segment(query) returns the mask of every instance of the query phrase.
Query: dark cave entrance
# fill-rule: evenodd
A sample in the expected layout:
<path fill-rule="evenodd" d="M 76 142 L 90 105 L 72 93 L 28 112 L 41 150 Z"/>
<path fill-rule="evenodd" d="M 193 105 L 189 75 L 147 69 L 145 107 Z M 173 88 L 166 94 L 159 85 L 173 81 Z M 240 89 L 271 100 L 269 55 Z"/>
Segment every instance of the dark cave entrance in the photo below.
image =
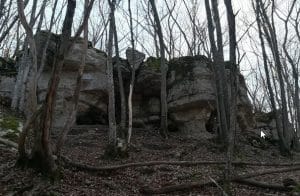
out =
<path fill-rule="evenodd" d="M 210 132 L 210 133 L 214 134 L 216 133 L 218 128 L 217 117 L 217 111 L 216 109 L 212 111 L 209 117 L 209 118 L 205 124 L 206 131 Z"/>
<path fill-rule="evenodd" d="M 90 107 L 87 111 L 82 112 L 78 111 L 76 118 L 76 124 L 79 125 L 98 125 L 98 124 L 102 125 L 106 125 L 108 124 L 108 120 L 107 113 L 104 112 L 98 108 L 94 107 Z"/>

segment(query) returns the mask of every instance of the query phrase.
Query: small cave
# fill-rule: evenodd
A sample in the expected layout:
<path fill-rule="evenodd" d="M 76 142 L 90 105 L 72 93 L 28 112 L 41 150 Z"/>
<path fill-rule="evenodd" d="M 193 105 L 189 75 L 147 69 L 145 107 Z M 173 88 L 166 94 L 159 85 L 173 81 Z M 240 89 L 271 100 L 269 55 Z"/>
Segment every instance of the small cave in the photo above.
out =
<path fill-rule="evenodd" d="M 213 110 L 210 115 L 209 118 L 205 124 L 206 131 L 207 131 L 213 134 L 217 132 L 217 110 Z"/>
<path fill-rule="evenodd" d="M 77 125 L 96 125 L 100 124 L 103 125 L 107 125 L 108 123 L 108 119 L 107 114 L 102 111 L 99 109 L 95 107 L 90 107 L 87 111 L 83 112 L 79 112 L 77 113 L 76 122 Z"/>

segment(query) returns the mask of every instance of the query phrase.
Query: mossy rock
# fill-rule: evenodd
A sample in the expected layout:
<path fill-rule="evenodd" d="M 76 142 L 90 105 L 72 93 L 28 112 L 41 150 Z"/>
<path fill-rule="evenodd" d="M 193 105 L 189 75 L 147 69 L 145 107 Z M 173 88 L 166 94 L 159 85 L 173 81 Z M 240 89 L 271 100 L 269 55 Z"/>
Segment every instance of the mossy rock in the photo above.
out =
<path fill-rule="evenodd" d="M 194 77 L 193 71 L 194 67 L 198 64 L 195 64 L 196 61 L 203 61 L 208 63 L 209 61 L 207 57 L 199 55 L 195 56 L 188 56 L 177 58 L 170 60 L 169 65 L 169 73 L 172 73 L 170 72 L 175 71 L 175 75 L 177 79 L 181 78 L 181 80 L 176 82 L 181 82 L 179 81 L 186 79 L 184 78 L 188 78 L 192 80 Z"/>
<path fill-rule="evenodd" d="M 146 62 L 147 66 L 148 67 L 156 71 L 159 71 L 160 70 L 161 62 L 160 63 L 161 59 L 160 58 L 150 57 L 149 57 Z"/>

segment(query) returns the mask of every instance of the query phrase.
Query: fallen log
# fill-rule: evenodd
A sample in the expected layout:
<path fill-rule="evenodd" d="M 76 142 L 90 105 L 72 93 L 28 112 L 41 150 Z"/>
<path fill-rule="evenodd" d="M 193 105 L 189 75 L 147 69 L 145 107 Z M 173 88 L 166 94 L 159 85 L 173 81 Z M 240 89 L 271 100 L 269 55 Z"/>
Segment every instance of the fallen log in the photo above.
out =
<path fill-rule="evenodd" d="M 167 186 L 159 188 L 155 188 L 145 187 L 141 188 L 140 192 L 146 194 L 162 194 L 174 192 L 179 191 L 183 191 L 197 188 L 201 188 L 209 186 L 215 186 L 215 182 L 207 182 L 201 183 L 191 182 L 193 183 L 188 183 L 176 185 Z M 287 168 L 273 170 L 269 170 L 260 172 L 251 173 L 243 175 L 232 177 L 231 182 L 241 183 L 245 182 L 243 183 L 249 182 L 248 185 L 253 185 L 251 186 L 258 185 L 256 186 L 262 185 L 259 187 L 263 188 L 264 185 L 266 189 L 267 188 L 266 184 L 258 183 L 253 182 L 255 181 L 245 181 L 245 179 L 269 174 L 282 173 L 300 170 L 300 166 L 297 167 Z M 269 185 L 268 188 L 272 189 L 274 187 L 277 191 L 280 187 L 276 185 L 273 186 Z M 224 179 L 219 179 L 215 181 L 218 183 L 222 183 Z M 281 186 L 282 190 L 285 190 L 282 188 Z"/>
<path fill-rule="evenodd" d="M 90 166 L 82 163 L 77 163 L 64 156 L 60 156 L 60 157 L 63 161 L 71 166 L 76 168 L 80 170 L 96 172 L 99 171 L 109 171 L 123 169 L 133 167 L 153 166 L 160 165 L 168 165 L 185 166 L 189 166 L 208 165 L 215 165 L 226 164 L 226 162 L 224 161 L 153 161 L 143 162 L 129 163 L 120 165 L 97 167 Z M 233 165 L 238 166 L 244 165 L 247 166 L 271 166 L 275 167 L 292 166 L 300 166 L 300 162 L 288 163 L 278 163 L 256 162 L 245 162 L 235 161 L 237 162 L 232 162 Z"/>

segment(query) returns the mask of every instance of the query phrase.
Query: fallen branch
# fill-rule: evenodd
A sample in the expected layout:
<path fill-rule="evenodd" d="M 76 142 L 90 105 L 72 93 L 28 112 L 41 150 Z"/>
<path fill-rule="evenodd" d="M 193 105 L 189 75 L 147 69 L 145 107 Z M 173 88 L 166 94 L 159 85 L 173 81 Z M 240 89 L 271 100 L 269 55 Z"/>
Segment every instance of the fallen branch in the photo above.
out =
<path fill-rule="evenodd" d="M 60 156 L 63 161 L 68 164 L 80 170 L 97 172 L 95 171 L 109 171 L 128 168 L 133 167 L 154 166 L 159 165 L 169 165 L 184 166 L 188 166 L 209 165 L 219 165 L 226 164 L 226 162 L 224 161 L 154 161 L 144 162 L 130 163 L 119 165 L 109 166 L 99 167 L 95 167 L 83 164 L 84 163 L 77 163 L 64 156 Z M 232 162 L 233 165 L 239 166 L 243 165 L 252 166 L 272 166 L 276 167 L 289 166 L 300 166 L 300 162 L 288 163 L 276 163 L 256 162 Z"/>
<path fill-rule="evenodd" d="M 150 194 L 161 194 L 187 190 L 198 188 L 200 188 L 210 186 L 215 186 L 214 182 L 206 182 L 204 183 L 188 183 L 176 185 L 167 186 L 160 188 L 155 188 L 143 187 L 140 191 L 141 193 Z M 286 168 L 274 170 L 270 170 L 259 172 L 242 175 L 234 177 L 229 181 L 239 183 L 244 183 L 249 182 L 248 185 L 253 185 L 251 186 L 258 185 L 256 186 L 261 185 L 262 189 L 264 185 L 266 186 L 266 184 L 258 183 L 253 182 L 255 181 L 245 181 L 245 179 L 260 176 L 269 174 L 282 173 L 300 170 L 300 166 L 296 167 L 288 168 Z M 279 188 L 278 186 L 274 185 L 272 188 L 271 184 L 269 187 L 265 187 L 266 188 L 274 189 L 278 190 Z M 215 181 L 215 182 L 220 183 L 222 183 L 224 179 L 220 179 Z"/>
<path fill-rule="evenodd" d="M 212 177 L 209 176 L 209 179 L 222 191 L 222 195 L 224 196 L 228 196 L 228 195 L 224 190 L 220 184 L 219 186 L 219 183 L 215 181 Z"/>

